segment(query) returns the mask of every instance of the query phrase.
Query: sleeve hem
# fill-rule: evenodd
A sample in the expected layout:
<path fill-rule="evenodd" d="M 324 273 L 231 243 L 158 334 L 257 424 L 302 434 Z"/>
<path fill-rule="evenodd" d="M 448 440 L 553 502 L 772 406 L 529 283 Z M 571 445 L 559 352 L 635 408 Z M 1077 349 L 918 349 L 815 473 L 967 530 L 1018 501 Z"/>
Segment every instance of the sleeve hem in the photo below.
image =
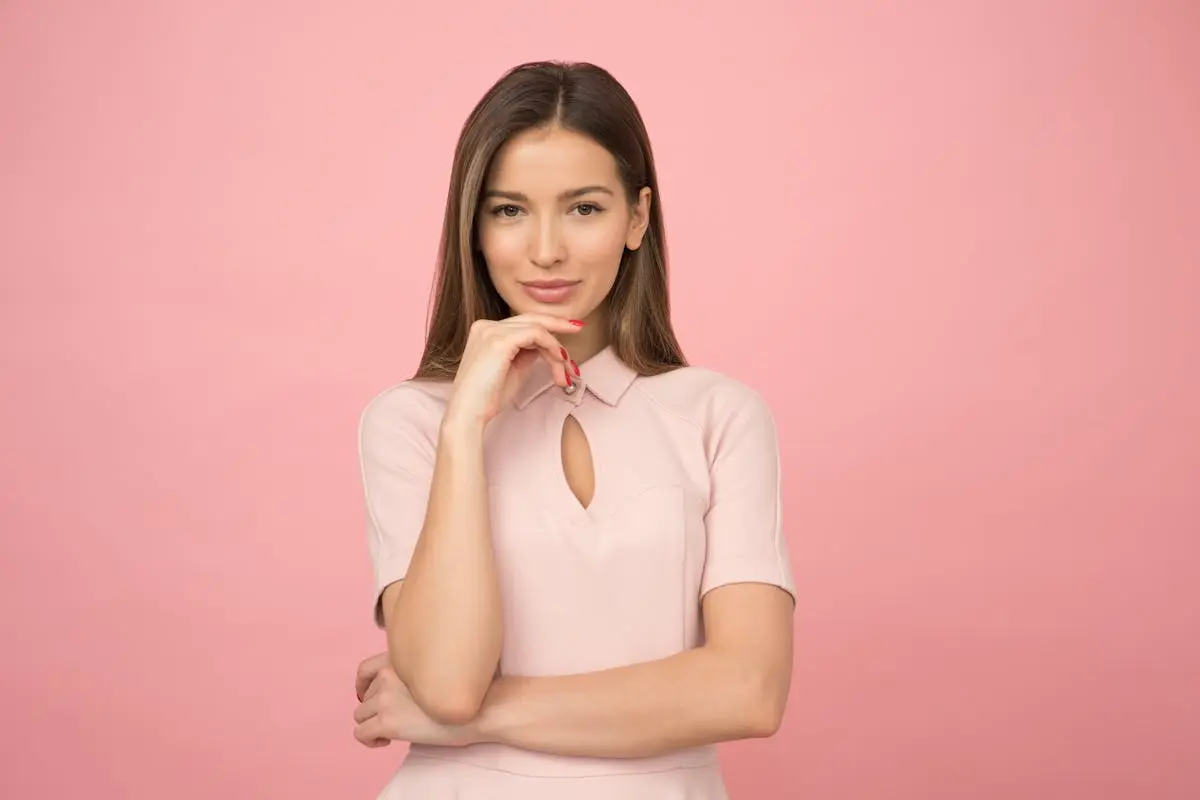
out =
<path fill-rule="evenodd" d="M 721 568 L 706 571 L 700 587 L 700 596 L 701 600 L 711 591 L 722 586 L 739 583 L 758 583 L 772 585 L 786 591 L 796 602 L 796 594 L 794 582 L 784 565 L 776 561 L 764 563 L 762 559 L 752 558 L 744 558 L 722 563 Z"/>
<path fill-rule="evenodd" d="M 388 586 L 405 578 L 410 557 L 409 553 L 402 556 L 397 556 L 382 561 L 376 570 L 372 615 L 375 626 L 381 630 L 385 629 L 382 601 L 384 592 Z"/>

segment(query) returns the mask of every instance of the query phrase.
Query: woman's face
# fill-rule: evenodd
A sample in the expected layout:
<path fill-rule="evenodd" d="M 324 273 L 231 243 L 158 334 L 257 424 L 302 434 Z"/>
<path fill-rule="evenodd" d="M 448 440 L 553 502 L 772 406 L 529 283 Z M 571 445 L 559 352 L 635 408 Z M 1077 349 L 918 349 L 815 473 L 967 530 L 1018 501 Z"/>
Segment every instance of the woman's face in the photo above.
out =
<path fill-rule="evenodd" d="M 495 156 L 485 187 L 478 215 L 479 240 L 492 282 L 514 314 L 537 313 L 593 322 L 603 313 L 604 301 L 614 283 L 625 248 L 639 248 L 649 220 L 650 189 L 644 188 L 633 203 L 625 194 L 613 156 L 591 138 L 556 127 L 526 131 L 510 139 Z"/>

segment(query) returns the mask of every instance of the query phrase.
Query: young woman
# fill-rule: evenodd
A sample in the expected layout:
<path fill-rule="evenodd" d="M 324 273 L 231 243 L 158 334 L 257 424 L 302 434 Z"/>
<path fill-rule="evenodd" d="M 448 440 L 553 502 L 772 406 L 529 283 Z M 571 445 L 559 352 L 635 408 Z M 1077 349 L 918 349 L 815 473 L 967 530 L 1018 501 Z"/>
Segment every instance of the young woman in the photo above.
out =
<path fill-rule="evenodd" d="M 359 666 L 355 736 L 366 745 L 411 741 L 410 753 L 381 797 L 431 800 L 715 799 L 727 797 L 713 747 L 718 742 L 774 734 L 786 706 L 792 665 L 793 582 L 780 519 L 778 448 L 772 416 L 757 392 L 714 371 L 687 366 L 670 325 L 662 206 L 648 136 L 632 99 L 606 71 L 588 64 L 535 63 L 514 68 L 484 95 L 462 130 L 452 170 L 429 333 L 418 373 L 374 398 L 361 416 L 360 449 L 375 578 L 375 621 L 386 632 L 387 650 Z"/>

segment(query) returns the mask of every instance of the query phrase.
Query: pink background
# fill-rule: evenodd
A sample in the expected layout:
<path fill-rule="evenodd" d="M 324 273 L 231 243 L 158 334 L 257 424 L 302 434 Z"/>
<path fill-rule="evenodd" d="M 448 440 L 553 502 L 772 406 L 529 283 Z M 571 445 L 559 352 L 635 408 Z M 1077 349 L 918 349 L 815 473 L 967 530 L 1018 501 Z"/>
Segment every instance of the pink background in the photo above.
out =
<path fill-rule="evenodd" d="M 0 4 L 0 318 L 3 367 L 0 797 L 372 798 L 403 754 L 400 746 L 369 752 L 351 738 L 354 665 L 384 644 L 369 622 L 370 581 L 355 452 L 357 415 L 371 394 L 406 375 L 416 364 L 453 141 L 469 106 L 507 66 L 539 57 L 591 59 L 612 69 L 641 104 L 658 154 L 672 259 L 675 320 L 690 358 L 760 386 L 778 414 L 785 460 L 788 528 L 800 591 L 795 689 L 784 728 L 775 739 L 723 748 L 734 798 L 1193 798 L 1200 795 L 1197 583 L 1200 525 L 1200 158 L 1200 9 L 1190 2 L 798 3 L 492 3 L 270 2 L 42 2 Z"/>

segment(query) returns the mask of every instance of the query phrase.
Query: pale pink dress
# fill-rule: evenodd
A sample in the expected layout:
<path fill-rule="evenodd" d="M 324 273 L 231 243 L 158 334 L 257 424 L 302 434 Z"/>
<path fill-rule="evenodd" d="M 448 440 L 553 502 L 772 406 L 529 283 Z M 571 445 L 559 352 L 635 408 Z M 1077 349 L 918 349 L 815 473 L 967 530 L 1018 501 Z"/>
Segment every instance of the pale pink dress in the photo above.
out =
<path fill-rule="evenodd" d="M 501 673 L 528 676 L 580 673 L 662 658 L 703 643 L 700 600 L 710 589 L 733 582 L 764 582 L 795 593 L 780 517 L 778 446 L 773 418 L 760 396 L 741 383 L 710 370 L 690 367 L 651 377 L 638 376 L 608 349 L 584 363 L 573 394 L 555 386 L 544 368 L 528 380 L 513 407 L 495 419 L 486 431 L 485 446 L 494 552 L 502 586 L 504 632 Z M 727 797 L 713 746 L 655 758 L 622 760 L 560 757 L 495 744 L 459 748 L 415 746 L 379 798 L 409 800 L 722 800 Z M 388 584 L 404 577 L 424 517 L 439 426 L 450 385 L 410 380 L 382 392 L 363 412 L 360 443 L 375 579 L 375 620 L 380 623 L 379 595 Z M 561 457 L 561 434 L 565 418 L 573 413 L 589 440 L 595 472 L 595 495 L 585 509 L 566 483 Z"/>

